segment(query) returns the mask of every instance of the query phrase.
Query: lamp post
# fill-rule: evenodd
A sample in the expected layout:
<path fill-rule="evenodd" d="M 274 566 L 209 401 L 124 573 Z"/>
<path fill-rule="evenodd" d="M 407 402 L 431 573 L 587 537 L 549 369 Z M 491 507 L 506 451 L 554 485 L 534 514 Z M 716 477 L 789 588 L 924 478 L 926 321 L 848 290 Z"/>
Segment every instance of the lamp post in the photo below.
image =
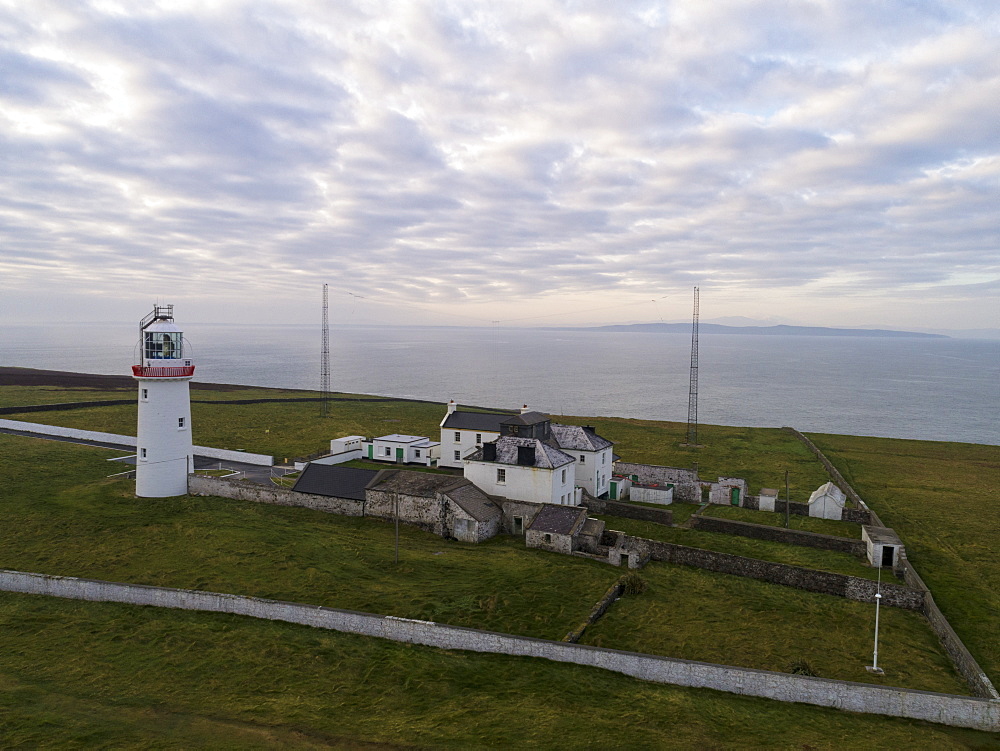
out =
<path fill-rule="evenodd" d="M 878 576 L 877 591 L 875 596 L 876 606 L 874 645 L 873 662 L 872 666 L 866 668 L 869 672 L 880 675 L 884 675 L 884 670 L 878 667 L 877 663 L 878 655 L 878 638 L 880 601 L 882 597 L 880 593 L 880 583 L 881 567 L 879 567 Z"/>

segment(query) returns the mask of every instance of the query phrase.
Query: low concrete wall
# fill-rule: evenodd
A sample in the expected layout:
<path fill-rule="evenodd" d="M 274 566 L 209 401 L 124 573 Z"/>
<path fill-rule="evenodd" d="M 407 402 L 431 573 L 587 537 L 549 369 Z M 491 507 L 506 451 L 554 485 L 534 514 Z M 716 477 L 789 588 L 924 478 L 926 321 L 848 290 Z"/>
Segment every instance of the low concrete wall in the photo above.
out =
<path fill-rule="evenodd" d="M 577 643 L 590 625 L 594 623 L 602 617 L 614 602 L 621 598 L 625 590 L 624 577 L 620 577 L 618 581 L 610 587 L 602 598 L 592 609 L 590 613 L 583 623 L 564 637 L 563 641 L 570 643 Z"/>
<path fill-rule="evenodd" d="M 866 545 L 864 541 L 842 537 L 788 529 L 781 527 L 743 522 L 696 514 L 692 519 L 692 527 L 698 530 L 723 533 L 751 538 L 848 553 L 863 559 L 866 554 Z"/>
<path fill-rule="evenodd" d="M 601 514 L 658 523 L 670 526 L 673 522 L 672 510 L 645 507 L 622 502 L 599 499 L 589 496 L 584 499 L 583 505 L 587 507 L 590 513 Z"/>
<path fill-rule="evenodd" d="M 364 512 L 364 502 L 352 499 L 335 498 L 298 492 L 278 486 L 268 486 L 201 475 L 188 475 L 188 493 L 192 495 L 231 498 L 238 500 L 287 506 L 303 507 L 321 511 L 349 516 L 362 516 Z"/>
<path fill-rule="evenodd" d="M 750 578 L 800 589 L 838 596 L 857 601 L 874 603 L 878 584 L 873 580 L 794 566 L 643 538 L 632 538 L 648 545 L 652 559 L 671 563 L 687 565 L 707 570 Z M 923 593 L 911 588 L 887 582 L 881 582 L 882 605 L 920 611 L 923 607 Z"/>
<path fill-rule="evenodd" d="M 226 613 L 287 622 L 439 648 L 541 658 L 609 670 L 647 681 L 691 687 L 707 688 L 738 694 L 836 708 L 856 712 L 903 717 L 994 732 L 1000 731 L 1000 703 L 983 699 L 748 669 L 496 633 L 415 620 L 227 594 L 136 585 L 0 570 L 0 590 L 93 601 L 104 601 Z"/>
<path fill-rule="evenodd" d="M 0 414 L 24 414 L 37 412 L 58 411 L 63 411 L 86 408 L 110 406 L 120 406 L 136 404 L 136 397 L 123 400 L 101 400 L 51 404 L 4 407 L 0 408 Z"/>
<path fill-rule="evenodd" d="M 12 420 L 0 419 L 0 428 L 24 431 L 44 435 L 116 444 L 133 447 L 137 446 L 137 437 L 115 434 Z M 273 466 L 273 456 L 199 446 L 193 446 L 194 455 L 261 466 Z"/>

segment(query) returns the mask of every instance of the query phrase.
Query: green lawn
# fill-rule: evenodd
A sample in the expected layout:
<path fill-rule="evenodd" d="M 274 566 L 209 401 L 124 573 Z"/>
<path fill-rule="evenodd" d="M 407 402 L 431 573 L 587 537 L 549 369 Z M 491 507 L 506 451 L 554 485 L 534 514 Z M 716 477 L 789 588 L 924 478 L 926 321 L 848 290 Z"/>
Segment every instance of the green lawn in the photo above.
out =
<path fill-rule="evenodd" d="M 1000 561 L 997 556 L 1000 537 L 1000 447 L 996 446 L 825 435 L 809 435 L 884 522 L 901 534 L 908 556 L 934 594 L 936 602 L 994 684 L 1000 683 Z"/>
<path fill-rule="evenodd" d="M 775 562 L 851 575 L 875 580 L 878 576 L 878 570 L 868 566 L 866 562 L 850 554 L 712 532 L 667 526 L 645 521 L 600 515 L 596 517 L 605 521 L 607 529 L 612 529 L 636 536 Z"/>
<path fill-rule="evenodd" d="M 15 748 L 484 748 L 739 749 L 870 749 L 874 737 L 883 748 L 983 749 L 1000 747 L 996 735 L 923 723 L 643 682 L 601 670 L 537 660 L 441 650 L 234 616 L 0 593 L 0 625 L 5 637 L 0 656 L 0 745 Z"/>
<path fill-rule="evenodd" d="M 861 540 L 861 525 L 857 523 L 811 517 L 790 514 L 788 518 L 790 529 L 857 539 Z M 703 515 L 717 517 L 758 524 L 785 527 L 785 513 L 758 511 L 738 507 L 713 504 L 704 510 Z"/>
<path fill-rule="evenodd" d="M 582 643 L 683 658 L 791 673 L 797 664 L 807 664 L 815 675 L 826 678 L 894 685 L 941 692 L 969 694 L 968 686 L 955 671 L 923 616 L 895 608 L 881 608 L 879 665 L 887 671 L 884 679 L 872 676 L 864 668 L 872 662 L 875 607 L 837 597 L 776 586 L 749 579 L 696 570 L 685 566 L 651 562 L 641 571 L 650 586 L 642 595 L 623 598 L 583 635 Z"/>

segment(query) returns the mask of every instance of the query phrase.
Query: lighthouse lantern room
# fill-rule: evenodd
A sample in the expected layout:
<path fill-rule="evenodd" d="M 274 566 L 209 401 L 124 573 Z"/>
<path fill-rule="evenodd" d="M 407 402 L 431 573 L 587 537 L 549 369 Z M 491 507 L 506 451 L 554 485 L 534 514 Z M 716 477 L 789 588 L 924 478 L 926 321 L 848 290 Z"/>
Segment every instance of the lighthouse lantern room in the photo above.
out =
<path fill-rule="evenodd" d="M 174 324 L 173 305 L 157 305 L 140 323 L 140 364 L 132 366 L 133 376 L 138 382 L 138 414 L 136 470 L 136 496 L 141 497 L 167 497 L 187 494 L 187 476 L 193 469 L 189 384 L 195 369 L 190 358 L 185 357 L 185 343 L 182 331 Z"/>

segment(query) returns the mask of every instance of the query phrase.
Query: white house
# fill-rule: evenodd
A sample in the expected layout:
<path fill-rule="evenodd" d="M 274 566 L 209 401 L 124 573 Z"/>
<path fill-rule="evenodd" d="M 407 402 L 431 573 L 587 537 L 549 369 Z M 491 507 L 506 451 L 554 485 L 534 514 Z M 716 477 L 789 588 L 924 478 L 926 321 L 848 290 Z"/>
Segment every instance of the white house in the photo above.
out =
<path fill-rule="evenodd" d="M 572 457 L 536 438 L 507 435 L 485 445 L 465 458 L 464 477 L 488 494 L 528 502 L 575 506 L 580 504 L 582 492 L 575 487 L 575 462 Z"/>
<path fill-rule="evenodd" d="M 370 460 L 390 462 L 401 464 L 423 464 L 430 467 L 438 459 L 440 443 L 431 441 L 428 437 L 400 434 L 391 434 L 363 442 L 365 456 Z"/>
<path fill-rule="evenodd" d="M 584 488 L 595 497 L 599 497 L 609 491 L 613 462 L 613 443 L 596 434 L 594 428 L 589 426 L 584 427 L 551 423 L 551 434 L 557 447 L 562 451 L 575 459 L 576 463 L 575 473 L 577 485 Z"/>
<path fill-rule="evenodd" d="M 496 440 L 501 434 L 500 423 L 512 416 L 506 413 L 475 412 L 458 410 L 458 406 L 452 399 L 447 406 L 447 412 L 440 425 L 441 431 L 439 466 L 444 467 L 462 468 L 464 458 L 484 444 Z"/>

